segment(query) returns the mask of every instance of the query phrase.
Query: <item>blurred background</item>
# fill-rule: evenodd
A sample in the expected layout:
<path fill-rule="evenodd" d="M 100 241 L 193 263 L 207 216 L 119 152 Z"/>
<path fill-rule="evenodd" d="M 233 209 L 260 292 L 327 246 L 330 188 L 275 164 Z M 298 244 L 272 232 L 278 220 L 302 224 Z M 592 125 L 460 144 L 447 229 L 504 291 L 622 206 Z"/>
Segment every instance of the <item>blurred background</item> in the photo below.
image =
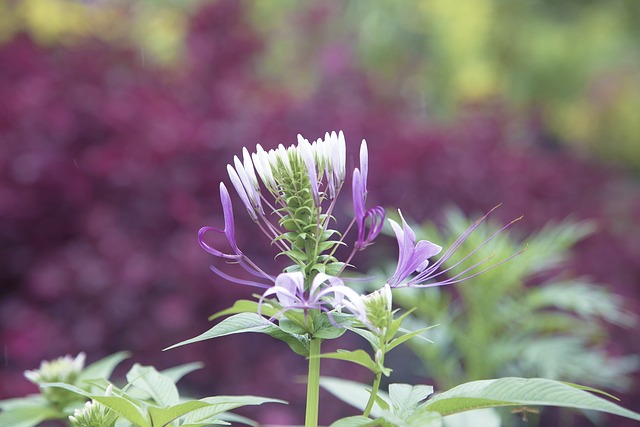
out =
<path fill-rule="evenodd" d="M 257 394 L 290 400 L 289 406 L 252 409 L 244 413 L 266 423 L 296 424 L 302 420 L 306 363 L 284 344 L 260 335 L 222 338 L 165 352 L 161 349 L 210 328 L 206 318 L 252 290 L 222 281 L 207 269 L 212 260 L 198 245 L 195 237 L 200 226 L 223 224 L 217 184 L 226 178 L 226 165 L 244 147 L 294 144 L 299 132 L 312 141 L 330 130 L 344 130 L 352 166 L 362 137 L 367 139 L 370 154 L 369 203 L 402 209 L 406 216 L 434 233 L 453 227 L 450 212 L 473 217 L 502 202 L 493 219 L 499 223 L 524 215 L 509 237 L 520 243 L 537 233 L 559 234 L 550 224 L 564 224 L 565 238 L 561 243 L 534 239 L 538 253 L 559 254 L 556 260 L 531 258 L 509 297 L 516 300 L 551 277 L 557 282 L 578 279 L 589 284 L 589 298 L 612 301 L 611 310 L 590 317 L 572 316 L 575 321 L 558 336 L 569 339 L 591 333 L 583 348 L 598 350 L 600 367 L 614 367 L 612 375 L 581 381 L 615 392 L 629 409 L 640 408 L 637 356 L 640 350 L 635 314 L 640 313 L 640 3 L 636 1 L 515 0 L 313 1 L 233 1 L 1 0 L 0 5 L 0 333 L 3 354 L 0 382 L 0 400 L 37 391 L 21 374 L 43 360 L 86 350 L 90 362 L 118 350 L 131 350 L 135 361 L 164 368 L 194 360 L 207 363 L 202 375 L 186 376 L 181 385 L 194 395 Z M 475 369 L 470 377 L 445 375 L 422 369 L 419 361 L 429 360 L 423 349 L 401 353 L 394 368 L 398 377 L 447 388 L 461 381 L 505 374 L 498 369 Z M 238 245 L 264 265 L 274 259 L 267 242 L 255 244 L 253 224 L 236 205 Z M 396 240 L 384 236 L 357 262 L 372 266 L 396 258 Z M 520 353 L 530 355 L 539 369 L 506 373 L 554 376 L 579 382 L 586 371 L 566 375 L 545 365 L 546 352 L 530 353 L 524 345 Z M 369 381 L 368 374 L 338 362 L 323 364 L 323 374 Z M 321 422 L 353 413 L 327 394 Z M 577 416 L 568 419 L 542 414 L 541 425 L 594 425 L 595 420 Z M 448 288 L 442 314 L 454 306 L 469 310 L 475 301 Z M 599 425 L 634 425 L 621 419 L 603 418 Z M 508 266 L 495 271 L 494 283 L 511 274 Z M 351 214 L 347 199 L 340 213 Z M 537 332 L 545 334 L 556 327 L 547 325 Z M 490 341 L 479 344 L 479 350 L 492 348 Z M 546 306 L 545 312 L 568 308 Z"/>

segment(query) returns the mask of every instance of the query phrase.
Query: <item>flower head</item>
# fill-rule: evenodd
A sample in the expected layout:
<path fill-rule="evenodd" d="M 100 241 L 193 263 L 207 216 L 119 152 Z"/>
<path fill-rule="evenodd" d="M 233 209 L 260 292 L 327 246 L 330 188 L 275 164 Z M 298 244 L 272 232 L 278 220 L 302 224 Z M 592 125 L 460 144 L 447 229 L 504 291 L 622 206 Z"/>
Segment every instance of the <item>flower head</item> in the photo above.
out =
<path fill-rule="evenodd" d="M 260 301 L 261 306 L 266 297 L 275 295 L 282 308 L 272 319 L 291 309 L 301 309 L 306 313 L 310 310 L 318 310 L 327 313 L 333 309 L 342 305 L 345 300 L 359 300 L 358 295 L 354 290 L 346 286 L 340 278 L 321 273 L 317 274 L 313 280 L 309 289 L 305 291 L 305 277 L 301 272 L 281 273 L 276 279 L 274 286 L 266 290 Z M 364 305 L 358 305 L 358 310 L 364 310 Z"/>
<path fill-rule="evenodd" d="M 68 355 L 49 361 L 42 361 L 38 370 L 24 371 L 24 376 L 30 381 L 39 386 L 40 386 L 43 397 L 49 402 L 55 406 L 63 407 L 68 404 L 78 400 L 80 396 L 70 391 L 61 388 L 49 387 L 42 387 L 43 384 L 55 382 L 60 382 L 72 385 L 75 384 L 84 367 L 86 357 L 85 353 L 81 352 L 74 358 Z"/>
<path fill-rule="evenodd" d="M 472 272 L 489 260 L 491 256 L 477 263 L 465 268 L 460 272 L 450 277 L 438 279 L 463 263 L 501 232 L 520 219 L 518 218 L 512 221 L 492 235 L 483 243 L 450 267 L 440 270 L 441 266 L 458 250 L 469 236 L 497 207 L 497 205 L 461 234 L 436 262 L 430 265 L 428 260 L 441 252 L 441 247 L 424 239 L 415 243 L 415 234 L 403 217 L 401 212 L 399 211 L 402 222 L 402 228 L 393 220 L 389 220 L 397 238 L 399 249 L 399 256 L 396 270 L 387 283 L 392 287 L 429 287 L 446 285 L 460 282 L 469 279 L 497 266 L 518 255 L 519 252 L 480 271 Z"/>
<path fill-rule="evenodd" d="M 83 351 L 73 358 L 69 355 L 55 359 L 51 361 L 42 361 L 38 370 L 24 371 L 24 376 L 30 381 L 38 385 L 43 383 L 56 382 L 63 382 L 69 384 L 73 384 L 84 367 L 86 355 Z"/>
<path fill-rule="evenodd" d="M 294 263 L 287 271 L 301 271 L 305 276 L 314 277 L 319 273 L 338 276 L 356 252 L 371 244 L 381 231 L 384 218 L 384 210 L 379 206 L 366 210 L 366 181 L 368 173 L 368 154 L 366 142 L 362 142 L 359 155 L 360 167 L 354 170 L 353 197 L 355 218 L 342 234 L 329 226 L 335 219 L 332 213 L 346 177 L 346 146 L 343 133 L 332 132 L 311 143 L 299 134 L 297 144 L 286 147 L 282 145 L 266 152 L 259 144 L 253 154 L 244 147 L 241 158 L 237 156 L 227 169 L 232 184 L 251 218 L 278 249 Z M 224 229 L 203 226 L 199 231 L 198 240 L 203 249 L 215 256 L 240 265 L 253 276 L 275 283 L 275 277 L 266 273 L 254 263 L 239 249 L 235 239 L 234 220 L 230 196 L 225 185 L 220 183 L 220 193 L 224 216 Z M 353 224 L 357 224 L 358 234 L 351 253 L 346 262 L 340 262 L 334 255 Z M 204 240 L 211 231 L 224 234 L 231 248 L 231 252 L 225 252 Z M 268 288 L 264 283 L 232 277 L 212 265 L 212 270 L 223 278 L 239 283 Z"/>
<path fill-rule="evenodd" d="M 68 417 L 72 427 L 111 427 L 115 425 L 117 417 L 114 412 L 110 410 L 95 400 L 92 400 L 85 403 L 84 407 L 80 409 L 75 409 L 73 415 Z M 105 392 L 105 396 L 111 396 L 113 387 L 110 383 Z"/>

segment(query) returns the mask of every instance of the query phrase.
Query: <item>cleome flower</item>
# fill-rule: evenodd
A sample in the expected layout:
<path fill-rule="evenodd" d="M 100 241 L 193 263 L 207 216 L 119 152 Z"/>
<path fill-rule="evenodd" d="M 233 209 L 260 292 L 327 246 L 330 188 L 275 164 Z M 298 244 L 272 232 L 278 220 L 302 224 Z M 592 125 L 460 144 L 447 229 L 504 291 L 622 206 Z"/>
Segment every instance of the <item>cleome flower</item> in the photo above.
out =
<path fill-rule="evenodd" d="M 335 220 L 332 213 L 346 178 L 346 146 L 343 133 L 332 132 L 311 143 L 299 134 L 297 144 L 286 148 L 282 145 L 266 152 L 259 144 L 253 154 L 244 147 L 241 158 L 236 156 L 227 169 L 231 183 L 252 220 L 280 251 L 280 255 L 288 256 L 294 264 L 286 269 L 287 273 L 298 271 L 311 278 L 320 273 L 336 277 L 343 271 L 355 253 L 371 244 L 381 231 L 384 219 L 384 209 L 379 206 L 366 210 L 365 205 L 367 192 L 368 154 L 366 143 L 363 139 L 360 149 L 360 166 L 353 171 L 353 200 L 355 217 L 342 233 L 329 228 Z M 266 288 L 274 284 L 276 279 L 253 262 L 239 249 L 235 239 L 233 210 L 229 193 L 225 185 L 220 183 L 220 193 L 224 217 L 224 228 L 202 227 L 198 234 L 198 240 L 204 250 L 231 263 L 236 263 L 258 280 L 246 280 L 227 275 L 215 266 L 210 267 L 218 275 L 233 282 Z M 345 244 L 344 238 L 353 225 L 357 225 L 357 235 L 350 254 L 345 262 L 340 262 L 334 255 L 338 247 Z M 224 234 L 231 251 L 222 251 L 205 240 L 211 232 Z"/>
<path fill-rule="evenodd" d="M 434 264 L 429 265 L 429 259 L 441 252 L 442 247 L 426 240 L 422 240 L 416 243 L 415 233 L 406 222 L 400 211 L 399 212 L 402 222 L 402 227 L 396 222 L 390 219 L 389 220 L 397 239 L 399 250 L 399 254 L 397 266 L 393 275 L 387 282 L 391 288 L 404 287 L 431 287 L 452 284 L 467 280 L 501 264 L 520 254 L 520 252 L 478 271 L 473 271 L 490 260 L 490 256 L 481 261 L 466 268 L 462 271 L 450 277 L 445 277 L 446 273 L 461 265 L 475 253 L 504 230 L 523 217 L 518 218 L 512 221 L 499 230 L 455 264 L 445 269 L 439 269 L 462 245 L 469 236 L 497 207 L 496 206 L 475 222 L 457 238 L 454 242 Z"/>
<path fill-rule="evenodd" d="M 278 249 L 294 263 L 279 274 L 271 275 L 246 256 L 236 243 L 233 208 L 230 195 L 224 183 L 220 183 L 220 194 L 224 219 L 224 228 L 202 227 L 198 234 L 199 243 L 204 250 L 218 258 L 238 265 L 256 279 L 236 278 L 211 265 L 211 270 L 221 277 L 233 282 L 265 289 L 258 302 L 259 315 L 268 299 L 278 310 L 269 321 L 279 319 L 290 310 L 301 310 L 306 316 L 311 310 L 324 313 L 336 325 L 332 313 L 347 310 L 361 323 L 375 333 L 384 333 L 392 318 L 391 288 L 437 286 L 455 283 L 471 278 L 507 260 L 502 261 L 480 271 L 476 270 L 490 257 L 454 275 L 445 274 L 463 263 L 502 230 L 492 236 L 453 266 L 441 270 L 442 265 L 459 249 L 467 238 L 493 210 L 474 223 L 432 265 L 429 260 L 443 251 L 442 247 L 426 240 L 416 241 L 415 234 L 400 212 L 401 224 L 389 219 L 400 249 L 395 272 L 382 288 L 367 295 L 361 295 L 346 285 L 339 277 L 357 252 L 371 245 L 380 233 L 384 224 L 385 210 L 379 206 L 367 208 L 368 148 L 364 139 L 360 146 L 358 167 L 353 168 L 351 185 L 354 218 L 341 233 L 329 227 L 335 222 L 333 210 L 346 178 L 346 146 L 343 132 L 333 132 L 312 143 L 298 134 L 297 144 L 266 151 L 258 144 L 252 154 L 244 147 L 241 158 L 236 156 L 227 167 L 230 181 L 251 218 Z M 338 246 L 346 245 L 345 238 L 353 226 L 356 234 L 349 254 L 342 263 L 335 256 Z M 205 241 L 211 232 L 225 235 L 229 249 L 224 251 Z"/>
<path fill-rule="evenodd" d="M 261 307 L 267 297 L 275 295 L 278 302 L 283 308 L 270 319 L 272 321 L 288 311 L 294 309 L 301 309 L 307 314 L 309 310 L 317 310 L 327 313 L 331 322 L 333 320 L 329 312 L 335 308 L 345 305 L 359 314 L 367 311 L 357 292 L 345 285 L 341 279 L 321 273 L 317 274 L 308 290 L 305 290 L 305 278 L 301 272 L 281 273 L 276 279 L 275 284 L 264 293 L 260 299 L 259 306 Z"/>

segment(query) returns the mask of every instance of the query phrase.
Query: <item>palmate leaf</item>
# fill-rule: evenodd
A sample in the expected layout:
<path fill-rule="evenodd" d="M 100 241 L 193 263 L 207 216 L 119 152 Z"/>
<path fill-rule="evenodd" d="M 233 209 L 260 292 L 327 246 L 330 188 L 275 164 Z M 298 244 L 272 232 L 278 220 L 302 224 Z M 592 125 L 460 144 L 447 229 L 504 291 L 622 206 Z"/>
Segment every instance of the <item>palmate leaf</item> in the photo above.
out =
<path fill-rule="evenodd" d="M 561 382 L 543 379 L 504 378 L 500 379 L 476 381 L 463 384 L 439 395 L 419 406 L 423 410 L 438 412 L 444 416 L 474 409 L 507 406 L 552 406 L 599 411 L 617 415 L 640 421 L 640 414 L 633 412 L 618 405 L 574 386 Z"/>
<path fill-rule="evenodd" d="M 308 346 L 308 340 L 303 336 L 287 333 L 283 331 L 277 326 L 255 313 L 249 313 L 243 312 L 227 318 L 212 328 L 200 335 L 171 346 L 164 350 L 172 349 L 180 346 L 229 335 L 251 332 L 267 334 L 275 338 L 286 342 L 294 352 L 305 357 L 309 355 Z"/>

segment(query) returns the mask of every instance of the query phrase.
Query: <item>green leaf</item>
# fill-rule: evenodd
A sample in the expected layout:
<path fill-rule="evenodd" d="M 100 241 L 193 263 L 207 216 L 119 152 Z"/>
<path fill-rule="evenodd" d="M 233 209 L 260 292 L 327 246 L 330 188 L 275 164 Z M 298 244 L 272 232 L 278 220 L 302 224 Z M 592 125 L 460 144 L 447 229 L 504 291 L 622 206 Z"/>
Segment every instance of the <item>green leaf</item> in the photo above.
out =
<path fill-rule="evenodd" d="M 493 408 L 485 408 L 451 415 L 444 418 L 443 423 L 445 427 L 466 427 L 471 425 L 475 425 L 485 427 L 501 427 L 501 418 L 499 413 Z"/>
<path fill-rule="evenodd" d="M 389 396 L 393 405 L 393 412 L 402 418 L 405 418 L 413 415 L 418 404 L 432 394 L 433 394 L 433 386 L 417 385 L 413 386 L 408 384 L 389 384 Z"/>
<path fill-rule="evenodd" d="M 126 375 L 128 382 L 132 385 L 140 389 L 149 394 L 154 401 L 161 407 L 166 407 L 178 404 L 180 400 L 178 391 L 173 381 L 168 377 L 161 374 L 152 366 L 142 366 L 136 362 Z"/>
<path fill-rule="evenodd" d="M 340 419 L 331 424 L 330 427 L 374 427 L 382 425 L 380 420 L 373 420 L 369 418 L 359 415 L 361 416 L 353 416 Z"/>
<path fill-rule="evenodd" d="M 286 251 L 283 251 L 283 255 L 284 254 L 290 258 L 295 262 L 300 263 L 305 263 L 308 259 L 308 255 L 301 251 L 297 250 L 290 250 Z"/>
<path fill-rule="evenodd" d="M 267 330 L 275 326 L 260 316 L 254 313 L 240 313 L 225 319 L 221 322 L 202 334 L 169 347 L 164 350 L 172 349 L 180 346 L 229 335 L 250 332 L 268 333 Z"/>
<path fill-rule="evenodd" d="M 233 306 L 227 309 L 218 312 L 210 316 L 207 320 L 211 321 L 224 316 L 241 313 L 258 313 L 259 309 L 259 305 L 258 302 L 249 300 L 237 300 Z M 276 314 L 278 310 L 268 305 L 263 304 L 260 310 L 263 315 L 271 317 Z"/>
<path fill-rule="evenodd" d="M 364 384 L 339 378 L 329 377 L 320 377 L 320 386 L 344 402 L 362 411 L 364 411 L 371 394 L 371 386 Z M 381 416 L 384 409 L 389 409 L 390 398 L 386 392 L 380 390 L 378 393 L 379 400 L 376 400 L 371 411 L 371 415 L 375 417 Z"/>
<path fill-rule="evenodd" d="M 9 409 L 2 410 L 4 411 L 0 413 L 0 426 L 23 427 L 33 427 L 46 420 L 66 418 L 66 414 L 61 413 L 47 406 L 30 404 L 26 404 L 22 406 L 15 405 Z"/>
<path fill-rule="evenodd" d="M 288 402 L 280 399 L 269 398 L 258 396 L 245 395 L 241 396 L 221 396 L 207 397 L 199 400 L 209 404 L 212 411 L 215 411 L 220 414 L 243 406 L 250 406 L 261 405 L 267 403 L 273 403 L 288 404 Z"/>
<path fill-rule="evenodd" d="M 78 387 L 64 383 L 48 383 L 40 385 L 43 387 L 58 387 L 78 394 L 94 400 L 112 409 L 121 416 L 137 426 L 142 427 L 152 427 L 146 417 L 146 413 L 139 407 L 131 401 L 126 398 L 126 393 L 121 396 L 113 396 L 95 395 L 85 391 Z"/>
<path fill-rule="evenodd" d="M 443 418 L 439 413 L 435 412 L 427 411 L 415 413 L 404 420 L 406 425 L 412 427 L 442 427 L 443 423 Z M 472 424 L 475 425 L 480 425 L 482 424 L 477 423 Z M 487 427 L 489 426 L 482 425 L 482 427 Z"/>
<path fill-rule="evenodd" d="M 379 370 L 378 366 L 372 358 L 364 350 L 360 350 L 360 349 L 355 351 L 339 350 L 337 352 L 329 353 L 325 353 L 318 356 L 318 357 L 322 358 L 342 360 L 347 361 L 366 367 L 374 373 L 378 372 Z"/>
<path fill-rule="evenodd" d="M 148 407 L 148 411 L 152 422 L 152 426 L 161 426 L 163 427 L 180 417 L 196 410 L 209 406 L 207 403 L 200 401 L 189 401 L 169 407 L 163 408 L 151 407 L 153 406 Z"/>
<path fill-rule="evenodd" d="M 313 334 L 313 338 L 330 339 L 334 339 L 343 335 L 346 331 L 346 329 L 342 327 L 336 327 L 331 321 L 326 313 L 318 312 L 313 315 L 313 325 L 314 329 Z M 332 314 L 334 322 L 335 322 L 339 325 L 350 323 L 354 316 L 337 313 Z"/>
<path fill-rule="evenodd" d="M 388 352 L 399 345 L 419 335 L 428 330 L 432 329 L 435 325 L 420 329 L 415 331 L 409 332 L 391 341 L 386 347 L 387 352 Z"/>
<path fill-rule="evenodd" d="M 172 349 L 180 346 L 229 335 L 249 332 L 264 333 L 281 340 L 287 342 L 294 352 L 306 357 L 308 354 L 308 344 L 305 337 L 289 334 L 283 331 L 277 326 L 258 315 L 254 313 L 239 313 L 224 320 L 209 330 L 198 336 L 171 346 L 164 350 Z"/>
<path fill-rule="evenodd" d="M 625 417 L 640 421 L 640 414 L 633 412 L 611 402 L 565 383 L 543 379 L 504 378 L 502 379 L 476 381 L 463 384 L 436 396 L 421 406 L 422 409 L 438 412 L 444 416 L 474 409 L 505 406 L 552 406 L 600 411 Z"/>
<path fill-rule="evenodd" d="M 306 329 L 302 326 L 296 321 L 293 321 L 287 318 L 283 318 L 279 321 L 278 325 L 281 330 L 286 333 L 291 334 L 299 335 L 303 335 L 307 333 Z"/>
<path fill-rule="evenodd" d="M 76 384 L 81 385 L 84 381 L 101 378 L 102 379 L 108 379 L 111 375 L 116 366 L 126 359 L 130 357 L 130 353 L 125 351 L 115 353 L 97 361 L 83 369 L 77 377 Z"/>
<path fill-rule="evenodd" d="M 89 396 L 94 400 L 111 409 L 122 417 L 129 421 L 136 426 L 141 427 L 154 427 L 147 419 L 146 415 L 142 413 L 138 407 L 124 397 L 116 396 L 101 396 Z"/>
<path fill-rule="evenodd" d="M 5 400 L 0 400 L 0 409 L 6 411 L 11 409 L 15 407 L 30 406 L 34 406 L 35 407 L 40 406 L 44 407 L 48 406 L 48 401 L 40 394 L 34 394 L 23 397 L 7 399 Z"/>
<path fill-rule="evenodd" d="M 375 334 L 367 329 L 361 329 L 363 328 L 348 326 L 347 324 L 346 329 L 347 329 L 366 339 L 371 345 L 375 352 L 379 349 L 379 337 Z"/>
<path fill-rule="evenodd" d="M 252 405 L 260 405 L 266 403 L 279 403 L 286 404 L 287 402 L 277 399 L 266 398 L 254 396 L 218 396 L 216 397 L 210 397 L 199 400 L 207 404 L 207 406 L 193 411 L 186 415 L 183 420 L 183 425 L 207 425 L 217 420 L 239 422 L 250 425 L 257 425 L 251 419 L 227 412 L 238 407 Z"/>

